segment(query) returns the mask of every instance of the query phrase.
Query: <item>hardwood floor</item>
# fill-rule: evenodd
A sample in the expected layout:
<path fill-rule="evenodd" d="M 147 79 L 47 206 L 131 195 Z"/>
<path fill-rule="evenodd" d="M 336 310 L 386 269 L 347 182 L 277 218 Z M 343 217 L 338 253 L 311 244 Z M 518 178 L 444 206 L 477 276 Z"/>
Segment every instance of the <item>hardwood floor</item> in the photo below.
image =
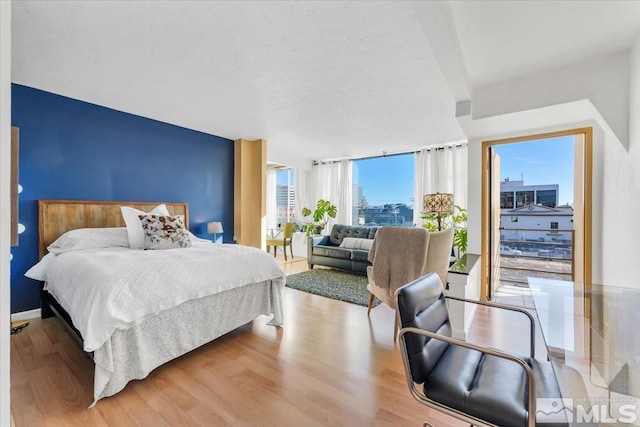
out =
<path fill-rule="evenodd" d="M 130 382 L 124 390 L 112 397 L 100 400 L 94 409 L 87 409 L 93 396 L 93 365 L 57 318 L 33 320 L 28 328 L 11 338 L 11 405 L 17 426 L 179 426 L 339 426 L 367 426 L 371 425 L 418 426 L 426 419 L 436 426 L 462 426 L 466 424 L 424 407 L 410 396 L 406 383 L 400 352 L 392 337 L 394 312 L 382 304 L 366 316 L 366 308 L 286 288 L 284 292 L 285 308 L 285 323 L 282 329 L 266 325 L 268 318 L 264 316 L 208 344 L 156 369 L 146 379 Z M 478 311 L 479 328 L 473 333 L 475 341 L 490 343 L 496 335 L 502 344 L 525 345 L 529 337 L 511 330 L 507 337 L 493 333 L 495 319 Z M 288 273 L 306 270 L 306 261 L 295 259 L 282 265 Z"/>

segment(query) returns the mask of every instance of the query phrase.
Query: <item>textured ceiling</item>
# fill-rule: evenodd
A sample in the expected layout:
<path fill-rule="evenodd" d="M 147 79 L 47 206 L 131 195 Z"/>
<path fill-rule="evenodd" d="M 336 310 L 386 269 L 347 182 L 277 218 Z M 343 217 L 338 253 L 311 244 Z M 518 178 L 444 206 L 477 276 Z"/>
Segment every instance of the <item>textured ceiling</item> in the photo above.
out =
<path fill-rule="evenodd" d="M 629 47 L 640 24 L 640 1 L 619 2 L 515 1 L 459 1 L 430 4 L 440 7 L 418 7 L 410 2 L 346 1 L 255 2 L 245 1 L 12 1 L 12 81 L 119 110 L 230 138 L 267 138 L 272 161 L 285 163 L 285 158 L 321 159 L 375 155 L 463 139 L 464 134 L 456 118 L 452 82 L 472 88 L 571 63 Z M 438 25 L 440 16 L 451 20 L 451 25 Z"/>
<path fill-rule="evenodd" d="M 640 27 L 640 0 L 623 1 L 473 1 L 451 1 L 450 5 L 468 74 L 470 86 L 477 87 L 573 63 L 605 54 L 630 48 Z"/>
<path fill-rule="evenodd" d="M 455 104 L 409 4 L 402 2 L 142 2 L 52 2 L 13 2 L 13 82 L 230 138 L 266 138 L 270 145 L 314 159 L 364 155 L 395 151 L 464 138 L 454 115 Z"/>

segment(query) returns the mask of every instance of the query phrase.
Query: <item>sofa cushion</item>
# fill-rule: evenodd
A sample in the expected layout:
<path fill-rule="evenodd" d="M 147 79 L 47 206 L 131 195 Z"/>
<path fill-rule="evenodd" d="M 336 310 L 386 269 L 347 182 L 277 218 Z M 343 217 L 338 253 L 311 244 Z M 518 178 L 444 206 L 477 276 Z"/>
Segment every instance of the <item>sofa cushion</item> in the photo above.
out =
<path fill-rule="evenodd" d="M 318 245 L 313 247 L 312 251 L 313 255 L 329 257 L 343 259 L 347 259 L 347 260 L 351 259 L 351 250 L 337 247 L 329 246 Z"/>
<path fill-rule="evenodd" d="M 360 250 L 354 249 L 353 251 L 352 249 L 351 259 L 352 261 L 365 262 L 369 263 L 368 258 L 369 251 L 364 250 Z"/>
<path fill-rule="evenodd" d="M 371 231 L 372 227 L 359 227 L 340 224 L 335 224 L 332 229 L 329 239 L 330 244 L 336 246 L 340 246 L 342 242 L 345 237 L 364 238 L 369 238 Z M 375 235 L 375 232 L 372 233 Z"/>

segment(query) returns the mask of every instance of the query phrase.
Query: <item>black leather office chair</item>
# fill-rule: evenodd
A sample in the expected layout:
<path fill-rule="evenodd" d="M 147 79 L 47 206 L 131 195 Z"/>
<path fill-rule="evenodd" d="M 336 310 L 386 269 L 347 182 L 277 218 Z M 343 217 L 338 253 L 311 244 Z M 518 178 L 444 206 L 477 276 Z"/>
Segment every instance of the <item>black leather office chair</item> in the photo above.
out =
<path fill-rule="evenodd" d="M 444 296 L 442 283 L 436 274 L 430 273 L 398 289 L 396 293 L 397 311 L 402 329 L 399 334 L 407 381 L 412 395 L 423 404 L 476 426 L 525 427 L 536 426 L 536 401 L 536 397 L 559 399 L 561 395 L 550 363 L 546 360 L 541 361 L 534 358 L 535 326 L 533 318 L 528 312 L 514 307 Z M 531 321 L 531 348 L 530 357 L 518 357 L 495 349 L 483 347 L 452 338 L 446 298 L 470 302 L 524 313 Z M 542 414 L 537 423 L 545 421 L 544 426 L 567 426 L 566 422 L 549 424 Z M 417 384 L 423 384 L 422 391 L 418 390 Z"/>

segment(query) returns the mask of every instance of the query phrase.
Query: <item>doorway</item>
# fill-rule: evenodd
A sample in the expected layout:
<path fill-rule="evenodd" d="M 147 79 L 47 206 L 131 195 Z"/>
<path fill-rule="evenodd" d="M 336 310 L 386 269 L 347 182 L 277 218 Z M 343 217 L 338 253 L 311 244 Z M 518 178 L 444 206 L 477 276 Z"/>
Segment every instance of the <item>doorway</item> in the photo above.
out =
<path fill-rule="evenodd" d="M 482 265 L 481 300 L 491 300 L 501 283 L 510 283 L 515 286 L 527 286 L 526 276 L 547 275 L 562 280 L 571 280 L 584 283 L 591 283 L 591 220 L 592 128 L 583 128 L 564 131 L 482 142 L 483 167 L 482 180 Z M 553 182 L 558 166 L 545 174 L 535 169 L 528 169 L 528 175 L 539 175 L 531 185 L 526 185 L 524 173 L 514 177 L 501 176 L 501 168 L 514 158 L 513 152 L 538 149 L 538 157 L 545 146 L 554 143 L 560 151 L 562 144 L 570 146 L 570 152 L 564 161 L 565 169 L 573 169 L 573 179 L 558 184 Z M 537 164 L 541 170 L 545 164 L 557 159 L 559 151 L 552 151 L 547 162 L 521 156 L 517 160 Z M 500 152 L 506 157 L 501 159 Z M 548 177 L 549 182 L 543 182 Z"/>

